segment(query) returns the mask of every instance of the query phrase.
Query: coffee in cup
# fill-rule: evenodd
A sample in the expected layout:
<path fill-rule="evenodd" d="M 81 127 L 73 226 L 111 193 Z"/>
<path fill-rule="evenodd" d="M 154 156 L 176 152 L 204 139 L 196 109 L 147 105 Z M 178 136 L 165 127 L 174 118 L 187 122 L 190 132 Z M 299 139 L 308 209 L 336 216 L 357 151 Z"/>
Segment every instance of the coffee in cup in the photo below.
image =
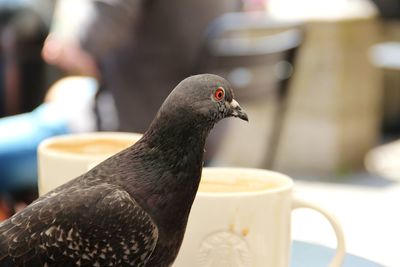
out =
<path fill-rule="evenodd" d="M 80 139 L 65 140 L 63 141 L 50 143 L 46 148 L 54 152 L 63 153 L 77 154 L 82 155 L 103 155 L 114 154 L 134 144 L 134 140 L 127 140 L 113 139 L 101 137 L 94 139 L 86 139 L 88 140 Z"/>
<path fill-rule="evenodd" d="M 269 190 L 275 188 L 276 188 L 280 185 L 275 182 L 267 181 L 260 179 L 250 177 L 246 178 L 240 177 L 234 175 L 228 179 L 221 179 L 210 177 L 204 177 L 201 181 L 199 187 L 198 192 L 207 193 L 232 193 L 253 192 Z"/>

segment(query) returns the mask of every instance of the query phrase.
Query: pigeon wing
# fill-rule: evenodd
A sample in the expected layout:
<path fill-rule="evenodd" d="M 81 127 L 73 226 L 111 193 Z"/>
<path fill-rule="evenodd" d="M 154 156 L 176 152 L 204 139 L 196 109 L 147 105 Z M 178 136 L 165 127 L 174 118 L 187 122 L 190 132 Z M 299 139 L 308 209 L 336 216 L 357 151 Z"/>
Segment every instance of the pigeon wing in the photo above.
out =
<path fill-rule="evenodd" d="M 72 187 L 60 192 L 55 191 L 38 200 L 10 219 L 0 224 L 0 266 L 65 266 L 144 266 L 155 247 L 158 237 L 158 229 L 150 217 L 126 191 L 108 184 L 102 184 L 92 187 L 84 188 Z"/>

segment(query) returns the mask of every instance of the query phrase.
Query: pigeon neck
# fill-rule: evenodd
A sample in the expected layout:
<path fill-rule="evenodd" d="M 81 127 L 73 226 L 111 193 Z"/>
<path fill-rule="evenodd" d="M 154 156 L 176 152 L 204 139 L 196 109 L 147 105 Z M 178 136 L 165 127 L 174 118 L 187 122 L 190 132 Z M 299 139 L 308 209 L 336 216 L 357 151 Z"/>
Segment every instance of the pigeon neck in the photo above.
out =
<path fill-rule="evenodd" d="M 194 119 L 184 113 L 180 116 L 168 116 L 168 114 L 158 114 L 157 119 L 152 124 L 149 129 L 145 134 L 144 138 L 149 146 L 164 152 L 165 153 L 171 151 L 173 155 L 169 155 L 176 160 L 181 161 L 183 157 L 187 156 L 187 154 L 200 156 L 200 160 L 202 160 L 205 142 L 208 135 L 214 124 L 210 121 L 201 121 L 198 119 Z"/>
<path fill-rule="evenodd" d="M 197 121 L 186 116 L 177 117 L 175 114 L 173 118 L 165 116 L 154 121 L 144 136 L 142 140 L 147 146 L 146 153 L 151 158 L 156 158 L 164 164 L 169 166 L 163 166 L 173 172 L 182 172 L 193 174 L 193 172 L 200 172 L 202 167 L 205 141 L 212 127 L 206 123 Z M 178 183 L 186 182 L 184 181 L 175 181 Z M 186 179 L 182 177 L 182 180 Z"/>

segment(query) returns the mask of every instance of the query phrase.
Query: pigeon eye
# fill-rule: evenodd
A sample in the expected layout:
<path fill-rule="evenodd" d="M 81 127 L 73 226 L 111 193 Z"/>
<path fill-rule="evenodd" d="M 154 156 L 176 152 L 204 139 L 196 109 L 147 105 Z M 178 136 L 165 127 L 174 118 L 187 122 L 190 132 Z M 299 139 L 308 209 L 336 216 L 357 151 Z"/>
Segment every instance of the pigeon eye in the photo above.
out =
<path fill-rule="evenodd" d="M 214 96 L 215 100 L 219 101 L 223 99 L 225 95 L 225 91 L 223 87 L 218 87 L 214 93 Z"/>

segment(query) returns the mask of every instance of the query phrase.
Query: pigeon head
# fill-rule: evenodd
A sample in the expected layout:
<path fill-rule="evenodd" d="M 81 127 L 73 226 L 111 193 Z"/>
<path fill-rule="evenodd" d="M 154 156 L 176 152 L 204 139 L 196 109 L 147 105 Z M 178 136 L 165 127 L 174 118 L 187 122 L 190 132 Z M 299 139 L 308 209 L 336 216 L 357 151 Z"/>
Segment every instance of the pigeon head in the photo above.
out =
<path fill-rule="evenodd" d="M 181 121 L 185 121 L 185 118 L 189 119 L 199 124 L 209 124 L 213 125 L 223 118 L 230 117 L 237 117 L 248 122 L 248 116 L 238 103 L 234 98 L 232 87 L 229 82 L 220 76 L 209 74 L 202 74 L 189 77 L 180 82 L 167 98 L 161 108 L 159 113 L 172 113 Z"/>

